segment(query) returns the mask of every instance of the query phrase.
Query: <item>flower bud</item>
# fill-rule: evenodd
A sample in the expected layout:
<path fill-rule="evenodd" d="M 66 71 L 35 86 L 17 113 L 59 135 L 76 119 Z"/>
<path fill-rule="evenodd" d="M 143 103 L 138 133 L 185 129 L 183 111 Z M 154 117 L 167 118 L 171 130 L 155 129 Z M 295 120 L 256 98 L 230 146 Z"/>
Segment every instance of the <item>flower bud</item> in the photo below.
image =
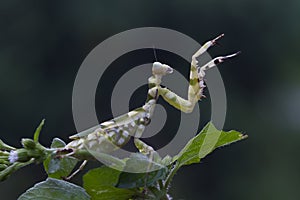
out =
<path fill-rule="evenodd" d="M 31 159 L 29 155 L 28 154 L 28 150 L 24 149 L 19 149 L 15 151 L 11 151 L 9 157 L 9 159 L 10 163 L 21 162 L 26 162 L 30 160 Z"/>
<path fill-rule="evenodd" d="M 31 139 L 23 138 L 21 144 L 22 142 L 23 147 L 27 149 L 35 149 L 36 147 L 36 143 Z"/>

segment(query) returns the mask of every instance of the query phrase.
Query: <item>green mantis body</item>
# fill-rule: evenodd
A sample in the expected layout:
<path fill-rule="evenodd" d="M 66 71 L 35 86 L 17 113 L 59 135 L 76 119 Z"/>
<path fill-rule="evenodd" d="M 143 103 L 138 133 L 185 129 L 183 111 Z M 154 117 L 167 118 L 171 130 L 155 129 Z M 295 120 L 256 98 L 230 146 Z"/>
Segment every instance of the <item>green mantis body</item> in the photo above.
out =
<path fill-rule="evenodd" d="M 148 80 L 149 89 L 147 99 L 143 106 L 111 120 L 104 122 L 99 125 L 70 137 L 70 139 L 74 140 L 65 147 L 74 149 L 75 151 L 79 149 L 93 149 L 99 152 L 108 153 L 122 147 L 133 137 L 135 145 L 141 153 L 148 154 L 154 151 L 153 148 L 147 145 L 139 139 L 142 135 L 145 128 L 150 122 L 157 100 L 160 96 L 171 105 L 181 111 L 188 113 L 193 111 L 195 105 L 203 96 L 205 71 L 214 67 L 218 64 L 229 58 L 236 56 L 239 52 L 232 55 L 216 57 L 203 66 L 199 67 L 197 59 L 200 55 L 206 52 L 209 48 L 217 43 L 217 40 L 224 36 L 223 34 L 216 38 L 205 43 L 192 57 L 190 72 L 188 94 L 188 99 L 185 99 L 179 96 L 167 88 L 161 86 L 163 76 L 173 73 L 173 68 L 167 65 L 156 62 L 153 63 L 152 71 L 152 75 Z"/>

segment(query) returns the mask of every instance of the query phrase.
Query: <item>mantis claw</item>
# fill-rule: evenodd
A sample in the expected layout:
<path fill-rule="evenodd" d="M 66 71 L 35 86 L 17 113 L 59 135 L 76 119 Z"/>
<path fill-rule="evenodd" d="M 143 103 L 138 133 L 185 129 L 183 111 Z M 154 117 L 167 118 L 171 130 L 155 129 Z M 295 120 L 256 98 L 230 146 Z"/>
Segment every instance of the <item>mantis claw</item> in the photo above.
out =
<path fill-rule="evenodd" d="M 213 45 L 218 44 L 216 45 L 220 45 L 217 41 L 223 37 L 224 37 L 224 33 L 220 35 L 211 41 Z"/>
<path fill-rule="evenodd" d="M 242 51 L 240 51 L 236 52 L 236 53 L 225 56 L 219 57 L 217 60 L 216 58 L 214 64 L 216 65 L 223 62 L 228 59 L 232 58 L 242 53 L 240 52 Z"/>

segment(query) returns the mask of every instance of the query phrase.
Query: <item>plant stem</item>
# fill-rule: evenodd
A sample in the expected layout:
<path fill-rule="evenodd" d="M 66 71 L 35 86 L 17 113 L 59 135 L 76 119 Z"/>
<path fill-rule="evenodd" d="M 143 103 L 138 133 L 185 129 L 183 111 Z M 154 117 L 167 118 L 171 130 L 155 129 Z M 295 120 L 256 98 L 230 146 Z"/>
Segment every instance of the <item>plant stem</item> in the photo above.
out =
<path fill-rule="evenodd" d="M 178 163 L 176 163 L 172 169 L 171 170 L 171 171 L 166 179 L 164 186 L 163 186 L 166 191 L 168 191 L 169 186 L 174 176 L 180 167 Z"/>

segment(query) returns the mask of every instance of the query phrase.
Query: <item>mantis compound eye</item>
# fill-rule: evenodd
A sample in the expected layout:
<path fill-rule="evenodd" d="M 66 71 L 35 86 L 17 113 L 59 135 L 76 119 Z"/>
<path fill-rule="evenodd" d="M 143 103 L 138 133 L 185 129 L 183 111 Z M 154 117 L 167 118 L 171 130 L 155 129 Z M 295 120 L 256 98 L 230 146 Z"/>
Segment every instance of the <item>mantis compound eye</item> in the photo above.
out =
<path fill-rule="evenodd" d="M 151 121 L 151 119 L 147 117 L 144 117 L 144 121 L 145 125 L 149 125 Z"/>
<path fill-rule="evenodd" d="M 165 64 L 163 64 L 159 62 L 154 62 L 153 65 L 152 69 L 152 73 L 156 75 L 164 75 L 173 73 L 173 68 L 172 68 L 169 66 Z"/>

